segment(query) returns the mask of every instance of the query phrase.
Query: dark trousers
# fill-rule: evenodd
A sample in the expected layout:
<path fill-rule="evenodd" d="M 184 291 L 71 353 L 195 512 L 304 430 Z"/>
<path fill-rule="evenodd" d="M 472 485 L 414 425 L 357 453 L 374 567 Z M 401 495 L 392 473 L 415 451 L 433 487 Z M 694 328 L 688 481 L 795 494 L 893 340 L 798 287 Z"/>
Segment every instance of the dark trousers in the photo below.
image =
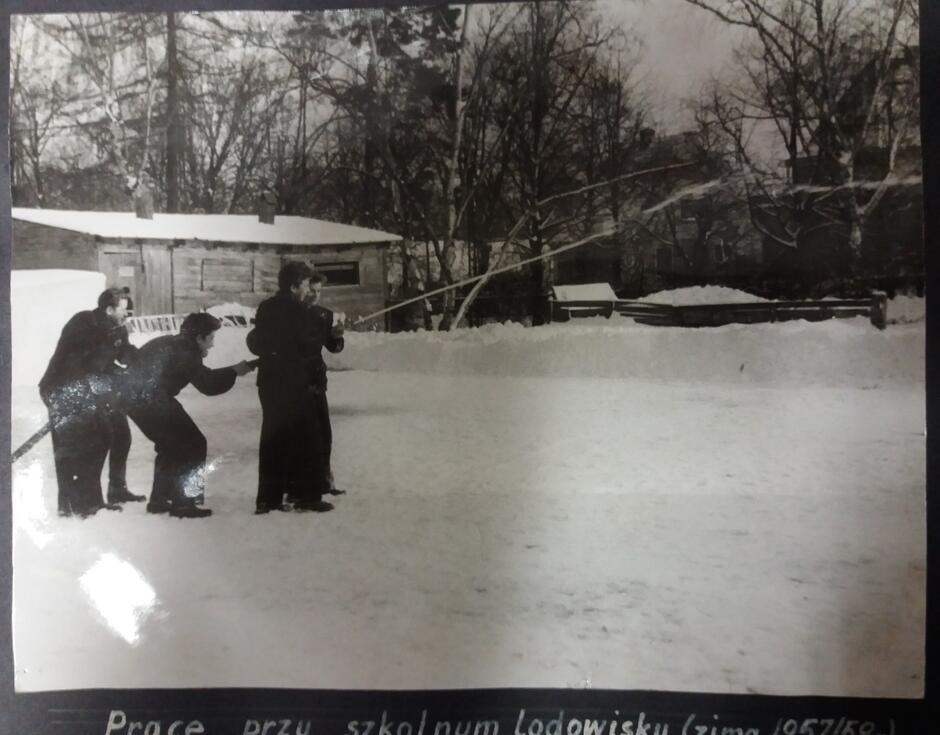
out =
<path fill-rule="evenodd" d="M 168 503 L 182 505 L 203 502 L 207 445 L 205 437 L 176 398 L 154 400 L 131 411 L 129 415 L 145 436 L 153 442 L 156 454 L 153 485 L 149 503 L 157 505 Z"/>
<path fill-rule="evenodd" d="M 311 410 L 314 416 L 316 433 L 314 446 L 319 448 L 322 470 L 326 475 L 328 486 L 332 477 L 331 453 L 332 449 L 332 431 L 326 389 L 318 389 L 311 395 Z"/>
<path fill-rule="evenodd" d="M 108 457 L 109 469 L 109 488 L 119 489 L 126 485 L 126 466 L 131 444 L 131 434 L 126 413 L 114 411 L 111 415 L 111 437 Z"/>
<path fill-rule="evenodd" d="M 262 407 L 262 422 L 259 455 L 259 482 L 257 498 L 257 505 L 271 507 L 282 504 L 285 495 L 291 499 L 308 502 L 318 502 L 328 488 L 320 451 L 311 451 L 312 447 L 319 447 L 317 420 L 303 391 L 286 391 L 281 385 L 259 387 L 259 396 Z"/>
<path fill-rule="evenodd" d="M 99 411 L 91 410 L 78 414 L 59 414 L 49 412 L 53 428 L 51 432 L 58 489 L 58 512 L 64 515 L 93 513 L 104 505 L 101 484 L 101 475 L 110 442 L 110 433 L 107 417 Z"/>

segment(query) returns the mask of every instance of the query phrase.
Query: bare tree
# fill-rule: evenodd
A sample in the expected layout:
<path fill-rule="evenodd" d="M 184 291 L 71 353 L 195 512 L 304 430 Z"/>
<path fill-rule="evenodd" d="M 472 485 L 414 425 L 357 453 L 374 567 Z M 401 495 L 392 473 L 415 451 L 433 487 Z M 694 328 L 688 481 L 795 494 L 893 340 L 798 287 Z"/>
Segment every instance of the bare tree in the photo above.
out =
<path fill-rule="evenodd" d="M 40 53 L 41 35 L 32 26 L 29 16 L 17 16 L 11 24 L 11 95 L 10 128 L 11 182 L 15 204 L 22 204 L 16 198 L 23 196 L 25 187 L 30 187 L 39 206 L 46 205 L 45 151 L 61 124 L 61 114 L 68 100 L 60 85 L 27 67 L 30 59 Z"/>
<path fill-rule="evenodd" d="M 916 3 L 912 0 L 887 0 L 877 3 L 860 0 L 736 0 L 724 4 L 710 0 L 686 0 L 730 24 L 750 30 L 750 40 L 737 56 L 744 83 L 713 91 L 710 106 L 713 118 L 735 141 L 742 164 L 749 173 L 758 227 L 768 238 L 795 249 L 810 229 L 842 226 L 847 229 L 847 242 L 853 263 L 859 261 L 864 225 L 893 183 L 898 150 L 914 134 L 919 113 L 916 41 L 917 26 Z M 773 128 L 786 153 L 787 169 L 781 176 L 758 160 L 751 135 L 760 126 Z M 885 152 L 875 189 L 867 185 L 872 169 L 860 174 L 862 158 L 874 148 Z M 828 185 L 830 190 L 800 189 L 800 185 Z M 769 228 L 768 216 L 778 224 Z"/>
<path fill-rule="evenodd" d="M 525 215 L 523 256 L 535 256 L 550 248 L 555 239 L 577 233 L 585 220 L 585 198 L 568 198 L 554 201 L 554 207 L 546 208 L 540 203 L 555 193 L 573 190 L 586 183 L 583 120 L 579 107 L 587 95 L 593 77 L 609 62 L 605 55 L 617 32 L 604 27 L 585 4 L 563 1 L 551 4 L 527 3 L 500 48 L 495 74 L 498 84 L 521 90 L 521 95 L 502 95 L 504 108 L 496 111 L 497 116 L 508 120 L 509 161 L 506 190 L 502 202 L 506 220 L 513 222 Z M 529 269 L 530 311 L 535 322 L 539 321 L 546 280 L 544 262 L 536 260 Z"/>
<path fill-rule="evenodd" d="M 154 68 L 150 39 L 161 32 L 159 16 L 97 13 L 68 15 L 57 18 L 47 16 L 38 24 L 42 31 L 65 51 L 74 65 L 80 70 L 89 87 L 73 97 L 71 103 L 62 111 L 73 119 L 74 124 L 105 150 L 116 174 L 129 190 L 140 178 L 149 157 L 155 83 Z"/>

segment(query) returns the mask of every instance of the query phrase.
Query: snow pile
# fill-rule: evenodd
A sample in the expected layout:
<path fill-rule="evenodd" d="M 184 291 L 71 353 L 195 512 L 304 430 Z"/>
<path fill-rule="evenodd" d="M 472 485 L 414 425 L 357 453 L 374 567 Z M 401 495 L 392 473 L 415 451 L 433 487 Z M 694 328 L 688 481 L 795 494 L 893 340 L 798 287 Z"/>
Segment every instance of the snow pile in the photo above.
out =
<path fill-rule="evenodd" d="M 105 276 L 98 272 L 54 269 L 11 270 L 10 313 L 12 365 L 12 386 L 36 386 L 52 355 L 64 325 L 77 312 L 96 308 L 98 295 L 105 289 Z"/>
<path fill-rule="evenodd" d="M 658 292 L 645 296 L 640 300 L 649 303 L 679 306 L 708 305 L 713 304 L 734 304 L 764 302 L 768 300 L 743 291 L 726 287 L 709 285 L 711 286 L 696 286 Z"/>
<path fill-rule="evenodd" d="M 630 320 L 588 319 L 577 325 L 551 325 L 530 330 L 515 324 L 495 325 L 449 333 L 347 334 L 345 352 L 325 358 L 335 368 L 429 373 L 529 377 L 581 377 L 710 382 L 785 382 L 830 384 L 917 383 L 924 381 L 925 334 L 921 325 L 897 326 L 881 332 L 862 317 L 817 323 L 798 321 L 772 324 L 732 325 L 709 329 L 654 328 L 637 325 Z"/>
<path fill-rule="evenodd" d="M 925 301 L 923 297 L 899 295 L 889 301 L 887 307 L 887 320 L 889 324 L 904 324 L 918 322 L 922 322 L 925 317 Z"/>
<path fill-rule="evenodd" d="M 520 377 L 631 378 L 668 381 L 783 382 L 827 384 L 920 383 L 924 381 L 925 341 L 923 322 L 878 330 L 862 317 L 815 322 L 800 321 L 694 329 L 644 326 L 615 315 L 527 329 L 518 323 L 494 324 L 451 332 L 418 332 L 402 333 L 346 332 L 346 349 L 338 355 L 323 353 L 331 369 L 466 375 L 488 375 Z M 224 327 L 217 332 L 214 348 L 205 362 L 214 368 L 253 358 L 244 343 L 248 328 Z M 754 300 L 758 298 L 733 289 L 697 287 L 652 295 L 688 304 L 694 298 Z M 916 300 L 903 296 L 888 303 L 888 314 L 916 314 Z M 251 307 L 225 305 L 209 310 L 220 315 L 232 315 L 234 306 L 248 314 Z M 132 335 L 132 342 L 140 345 L 157 335 Z"/>

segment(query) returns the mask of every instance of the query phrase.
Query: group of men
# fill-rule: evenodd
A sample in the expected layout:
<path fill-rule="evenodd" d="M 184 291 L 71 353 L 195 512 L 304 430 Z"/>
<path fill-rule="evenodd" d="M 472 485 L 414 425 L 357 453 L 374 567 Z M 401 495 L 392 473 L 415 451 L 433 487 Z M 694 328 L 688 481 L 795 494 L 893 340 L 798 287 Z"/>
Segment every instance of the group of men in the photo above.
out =
<path fill-rule="evenodd" d="M 344 347 L 342 323 L 334 323 L 333 313 L 318 304 L 324 279 L 304 262 L 287 262 L 279 272 L 279 293 L 260 304 L 247 346 L 259 359 L 214 369 L 203 364 L 222 321 L 205 312 L 190 313 L 183 321 L 178 334 L 155 338 L 138 349 L 130 344 L 126 324 L 129 297 L 125 290 L 110 288 L 99 296 L 97 308 L 74 315 L 65 326 L 40 385 L 40 395 L 49 412 L 58 490 L 58 508 L 60 515 L 88 517 L 103 509 L 119 511 L 124 503 L 147 500 L 127 489 L 126 465 L 131 443 L 128 417 L 155 446 L 153 487 L 146 508 L 148 512 L 186 518 L 208 517 L 213 512 L 203 506 L 208 442 L 177 397 L 188 384 L 210 397 L 228 392 L 239 377 L 258 367 L 257 384 L 263 411 L 256 513 L 290 510 L 324 512 L 334 508 L 322 496 L 343 494 L 335 486 L 330 464 L 332 437 L 326 393 L 326 368 L 321 349 L 338 352 Z M 101 477 L 106 458 L 110 458 L 107 494 L 102 491 Z"/>

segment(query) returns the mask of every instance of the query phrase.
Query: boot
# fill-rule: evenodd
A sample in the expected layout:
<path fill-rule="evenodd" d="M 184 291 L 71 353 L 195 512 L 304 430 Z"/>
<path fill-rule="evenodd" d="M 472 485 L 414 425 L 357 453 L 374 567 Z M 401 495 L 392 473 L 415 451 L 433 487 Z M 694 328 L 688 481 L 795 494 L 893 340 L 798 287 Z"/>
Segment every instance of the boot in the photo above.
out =
<path fill-rule="evenodd" d="M 258 515 L 266 514 L 272 511 L 287 511 L 290 507 L 285 504 L 270 505 L 265 503 L 259 503 L 256 507 L 255 514 Z"/>
<path fill-rule="evenodd" d="M 107 496 L 107 502 L 110 504 L 117 504 L 127 502 L 141 502 L 147 499 L 145 496 L 131 493 L 127 487 L 126 482 L 116 482 L 109 485 Z"/>
<path fill-rule="evenodd" d="M 201 518 L 211 516 L 212 512 L 210 509 L 199 507 L 194 504 L 172 505 L 168 513 L 173 517 L 180 518 Z"/>
<path fill-rule="evenodd" d="M 331 503 L 320 500 L 315 501 L 306 501 L 298 503 L 294 506 L 294 509 L 299 512 L 312 512 L 321 513 L 330 511 L 334 509 L 334 507 Z"/>
<path fill-rule="evenodd" d="M 146 507 L 147 514 L 162 514 L 169 513 L 171 509 L 171 504 L 164 502 L 149 502 Z"/>

